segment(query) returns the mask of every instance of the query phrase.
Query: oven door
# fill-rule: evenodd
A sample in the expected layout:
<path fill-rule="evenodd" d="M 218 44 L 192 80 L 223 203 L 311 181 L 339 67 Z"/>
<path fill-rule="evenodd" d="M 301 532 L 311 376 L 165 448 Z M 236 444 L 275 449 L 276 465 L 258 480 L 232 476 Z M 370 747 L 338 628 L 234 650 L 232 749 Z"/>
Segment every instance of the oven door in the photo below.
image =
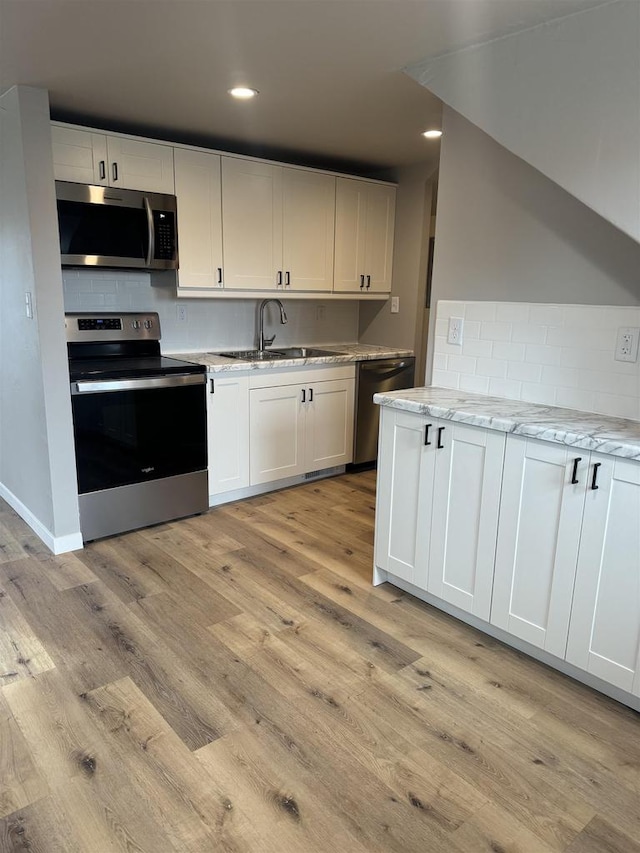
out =
<path fill-rule="evenodd" d="M 71 390 L 79 495 L 204 470 L 207 466 L 207 452 L 205 374 L 182 375 L 138 379 L 72 382 Z"/>

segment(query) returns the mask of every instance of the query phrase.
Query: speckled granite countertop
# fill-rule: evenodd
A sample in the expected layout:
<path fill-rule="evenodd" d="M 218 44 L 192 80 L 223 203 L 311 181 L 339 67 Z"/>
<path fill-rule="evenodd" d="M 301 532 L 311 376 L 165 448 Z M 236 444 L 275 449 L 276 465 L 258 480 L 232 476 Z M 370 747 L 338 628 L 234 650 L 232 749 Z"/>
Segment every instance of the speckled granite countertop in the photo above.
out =
<path fill-rule="evenodd" d="M 330 351 L 336 355 L 318 357 L 290 359 L 281 359 L 253 361 L 226 358 L 214 352 L 170 353 L 165 353 L 170 356 L 205 365 L 208 367 L 209 372 L 222 372 L 261 369 L 280 369 L 286 367 L 299 367 L 307 365 L 340 364 L 368 360 L 387 358 L 396 358 L 412 356 L 413 352 L 407 349 L 395 349 L 387 347 L 362 344 L 337 344 L 317 345 L 312 347 Z"/>
<path fill-rule="evenodd" d="M 540 439 L 578 448 L 626 458 L 640 460 L 640 421 L 615 418 L 600 414 L 518 401 L 430 386 L 374 395 L 374 402 L 380 405 L 514 434 Z"/>

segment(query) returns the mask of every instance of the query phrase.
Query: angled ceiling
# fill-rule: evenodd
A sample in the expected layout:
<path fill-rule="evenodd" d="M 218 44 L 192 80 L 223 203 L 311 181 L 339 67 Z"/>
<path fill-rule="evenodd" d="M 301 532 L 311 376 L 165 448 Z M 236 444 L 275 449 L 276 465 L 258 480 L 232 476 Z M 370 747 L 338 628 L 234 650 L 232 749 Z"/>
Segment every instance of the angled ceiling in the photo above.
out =
<path fill-rule="evenodd" d="M 132 130 L 241 151 L 298 153 L 298 159 L 355 162 L 382 169 L 437 159 L 439 144 L 423 139 L 421 131 L 440 122 L 440 102 L 401 70 L 411 63 L 601 4 L 601 0 L 283 0 L 58 0 L 0 0 L 0 92 L 18 83 L 48 88 L 53 117 L 115 129 Z M 239 83 L 261 90 L 254 102 L 233 102 L 226 90 Z"/>

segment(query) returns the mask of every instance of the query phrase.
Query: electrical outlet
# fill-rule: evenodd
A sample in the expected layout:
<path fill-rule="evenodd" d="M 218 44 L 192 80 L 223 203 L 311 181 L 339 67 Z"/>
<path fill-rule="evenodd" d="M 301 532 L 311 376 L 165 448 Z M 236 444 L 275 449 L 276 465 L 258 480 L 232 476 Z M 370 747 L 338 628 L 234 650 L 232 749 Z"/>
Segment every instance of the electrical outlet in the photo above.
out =
<path fill-rule="evenodd" d="M 636 362 L 638 358 L 638 353 L 640 337 L 640 328 L 634 327 L 622 327 L 618 329 L 615 353 L 615 361 Z"/>
<path fill-rule="evenodd" d="M 326 317 L 326 308 L 324 304 L 319 304 L 316 308 L 316 320 L 319 322 L 323 322 Z"/>
<path fill-rule="evenodd" d="M 392 314 L 396 314 L 399 313 L 399 297 L 395 296 L 396 297 L 391 297 L 391 309 L 390 309 Z"/>
<path fill-rule="evenodd" d="M 464 321 L 463 318 L 450 317 L 449 319 L 447 343 L 453 345 L 462 346 Z"/>
<path fill-rule="evenodd" d="M 187 306 L 183 304 L 177 304 L 177 317 L 178 321 L 183 322 L 187 321 Z"/>
<path fill-rule="evenodd" d="M 32 292 L 25 292 L 25 311 L 27 319 L 33 319 L 34 315 L 33 311 L 33 307 Z"/>

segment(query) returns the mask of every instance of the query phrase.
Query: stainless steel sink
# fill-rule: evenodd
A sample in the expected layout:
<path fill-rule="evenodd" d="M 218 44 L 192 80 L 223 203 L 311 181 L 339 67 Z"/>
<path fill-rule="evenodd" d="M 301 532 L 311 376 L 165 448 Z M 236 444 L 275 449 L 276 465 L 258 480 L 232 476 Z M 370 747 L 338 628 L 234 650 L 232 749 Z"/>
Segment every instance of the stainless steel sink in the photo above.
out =
<path fill-rule="evenodd" d="M 277 350 L 250 350 L 223 352 L 218 355 L 230 358 L 250 361 L 259 360 L 268 360 L 301 359 L 339 355 L 339 353 L 315 348 L 303 347 L 295 347 L 293 348 L 281 348 Z"/>
<path fill-rule="evenodd" d="M 279 351 L 271 351 L 267 350 L 263 351 L 255 350 L 243 350 L 241 351 L 237 351 L 223 352 L 218 354 L 224 357 L 235 359 L 251 361 L 260 360 L 272 360 L 283 357 Z"/>
<path fill-rule="evenodd" d="M 280 357 L 293 359 L 302 358 L 309 358 L 340 355 L 339 353 L 315 348 L 305 347 L 295 347 L 293 348 L 279 348 L 278 351 Z"/>

